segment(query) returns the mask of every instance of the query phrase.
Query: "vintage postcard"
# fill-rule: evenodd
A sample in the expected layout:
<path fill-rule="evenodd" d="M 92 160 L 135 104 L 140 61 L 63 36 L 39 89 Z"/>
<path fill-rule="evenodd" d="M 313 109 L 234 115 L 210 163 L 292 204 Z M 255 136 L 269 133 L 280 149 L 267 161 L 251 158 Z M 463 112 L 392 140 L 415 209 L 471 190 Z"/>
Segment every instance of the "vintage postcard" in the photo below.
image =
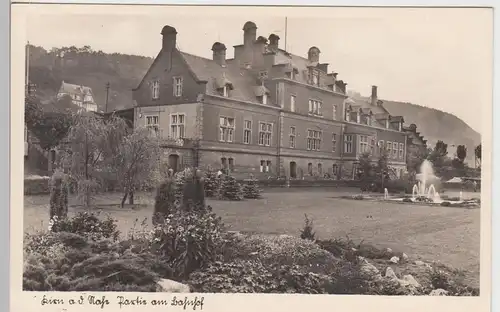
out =
<path fill-rule="evenodd" d="M 11 275 L 12 306 L 14 311 L 166 310 L 219 311 L 260 310 L 293 311 L 335 306 L 337 310 L 489 311 L 491 295 L 491 143 L 493 14 L 490 8 L 307 7 L 30 4 L 20 3 L 12 5 L 12 136 Z"/>

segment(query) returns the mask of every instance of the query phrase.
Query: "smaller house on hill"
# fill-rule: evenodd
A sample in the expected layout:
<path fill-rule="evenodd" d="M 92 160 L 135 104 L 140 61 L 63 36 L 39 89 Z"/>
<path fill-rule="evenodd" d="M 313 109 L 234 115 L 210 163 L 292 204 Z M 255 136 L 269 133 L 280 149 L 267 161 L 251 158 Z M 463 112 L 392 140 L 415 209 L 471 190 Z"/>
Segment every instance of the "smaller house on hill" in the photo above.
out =
<path fill-rule="evenodd" d="M 86 111 L 98 112 L 98 106 L 96 102 L 91 88 L 86 86 L 71 84 L 63 81 L 57 95 L 58 100 L 59 99 L 65 96 L 70 96 L 72 100 L 73 104 L 74 104 Z"/>

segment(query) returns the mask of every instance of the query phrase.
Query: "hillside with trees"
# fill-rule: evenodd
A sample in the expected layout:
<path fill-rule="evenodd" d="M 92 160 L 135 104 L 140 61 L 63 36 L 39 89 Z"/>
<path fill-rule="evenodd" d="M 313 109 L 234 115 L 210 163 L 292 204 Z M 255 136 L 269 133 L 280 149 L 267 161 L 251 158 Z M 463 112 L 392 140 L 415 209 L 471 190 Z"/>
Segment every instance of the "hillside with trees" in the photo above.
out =
<path fill-rule="evenodd" d="M 127 108 L 132 106 L 132 89 L 136 87 L 154 60 L 148 57 L 116 53 L 110 54 L 99 51 L 94 51 L 89 45 L 81 48 L 71 47 L 53 48 L 49 51 L 41 47 L 30 45 L 29 50 L 30 57 L 29 64 L 30 81 L 37 85 L 36 95 L 43 101 L 47 101 L 55 97 L 62 81 L 74 84 L 91 87 L 100 110 L 104 110 L 106 101 L 106 85 L 109 81 L 110 86 L 108 98 L 108 110 Z"/>
<path fill-rule="evenodd" d="M 460 145 L 465 145 L 468 151 L 465 161 L 472 167 L 474 166 L 474 150 L 481 142 L 481 136 L 464 121 L 452 114 L 439 110 L 405 102 L 389 101 L 382 98 L 384 107 L 394 116 L 404 116 L 405 121 L 405 125 L 413 124 L 417 124 L 417 129 L 424 137 L 427 141 L 427 146 L 433 148 L 438 141 L 443 141 L 448 145 L 452 156 L 456 149 Z M 358 98 L 367 98 L 354 91 L 349 94 L 355 99 Z"/>

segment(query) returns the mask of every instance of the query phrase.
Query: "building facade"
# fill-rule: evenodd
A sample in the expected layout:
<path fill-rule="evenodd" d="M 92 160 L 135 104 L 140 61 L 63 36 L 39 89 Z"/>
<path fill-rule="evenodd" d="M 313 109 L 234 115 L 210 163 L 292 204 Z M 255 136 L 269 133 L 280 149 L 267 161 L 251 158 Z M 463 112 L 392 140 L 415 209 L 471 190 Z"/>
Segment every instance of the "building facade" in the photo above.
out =
<path fill-rule="evenodd" d="M 72 100 L 72 103 L 85 110 L 85 111 L 98 112 L 98 106 L 95 101 L 93 93 L 91 88 L 89 87 L 72 84 L 62 81 L 61 86 L 57 94 L 57 100 L 65 96 L 70 96 Z"/>
<path fill-rule="evenodd" d="M 376 156 L 383 142 L 398 152 L 390 160 L 391 166 L 405 168 L 406 139 L 402 117 L 391 117 L 376 100 L 376 86 L 373 102 L 355 102 L 346 95 L 346 83 L 338 78 L 338 74 L 329 70 L 329 64 L 320 62 L 320 49 L 311 46 L 306 57 L 297 56 L 279 48 L 279 37 L 273 33 L 267 38 L 257 35 L 257 26 L 252 22 L 247 22 L 243 28 L 243 44 L 234 46 L 234 59 L 226 59 L 226 46 L 218 41 L 212 45 L 213 59 L 207 59 L 180 51 L 176 47 L 177 30 L 169 25 L 162 29 L 162 49 L 138 86 L 133 92 L 134 104 L 134 127 L 148 127 L 153 135 L 160 136 L 165 142 L 166 152 L 176 170 L 184 164 L 192 163 L 192 153 L 185 153 L 182 142 L 197 142 L 197 163 L 202 167 L 227 168 L 235 175 L 287 176 L 293 178 L 330 175 L 347 178 L 355 177 L 357 158 L 364 152 L 371 152 Z M 167 142 L 177 142 L 175 146 Z"/>

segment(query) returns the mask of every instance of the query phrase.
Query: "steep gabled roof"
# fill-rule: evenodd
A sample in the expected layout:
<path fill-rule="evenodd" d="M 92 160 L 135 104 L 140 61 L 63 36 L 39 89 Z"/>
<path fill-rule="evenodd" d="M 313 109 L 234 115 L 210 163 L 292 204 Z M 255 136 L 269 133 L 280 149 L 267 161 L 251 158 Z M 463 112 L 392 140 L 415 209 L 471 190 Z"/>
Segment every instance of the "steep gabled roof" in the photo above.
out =
<path fill-rule="evenodd" d="M 59 93 L 64 93 L 80 95 L 93 95 L 92 89 L 89 87 L 81 85 L 71 84 L 64 81 L 63 80 L 60 88 Z"/>

